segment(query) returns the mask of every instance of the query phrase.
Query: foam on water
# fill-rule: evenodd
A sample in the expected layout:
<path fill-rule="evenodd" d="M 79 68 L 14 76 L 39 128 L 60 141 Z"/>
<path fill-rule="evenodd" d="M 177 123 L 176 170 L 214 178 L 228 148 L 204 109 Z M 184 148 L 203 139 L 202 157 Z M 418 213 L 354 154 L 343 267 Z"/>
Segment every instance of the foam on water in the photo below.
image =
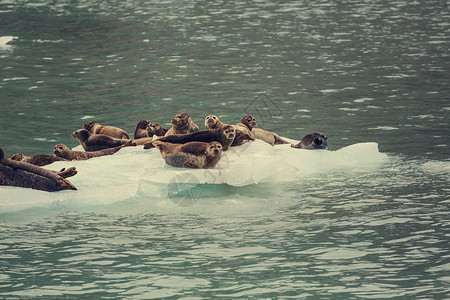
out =
<path fill-rule="evenodd" d="M 345 169 L 354 170 L 369 170 L 388 161 L 387 155 L 379 152 L 377 143 L 361 143 L 348 146 L 336 151 L 295 149 L 287 145 L 273 146 L 258 140 L 239 147 L 234 147 L 222 154 L 222 158 L 214 170 L 202 170 L 176 168 L 166 165 L 157 149 L 144 150 L 142 146 L 125 148 L 113 155 L 96 158 L 84 161 L 56 162 L 45 167 L 54 170 L 73 166 L 77 168 L 78 174 L 68 179 L 79 189 L 75 191 L 63 191 L 51 193 L 28 189 L 12 187 L 0 187 L 0 213 L 24 209 L 32 207 L 49 207 L 56 206 L 81 207 L 93 205 L 104 205 L 138 197 L 155 198 L 167 197 L 167 186 L 175 184 L 189 184 L 193 186 L 197 184 L 222 184 L 238 187 L 267 182 L 294 182 L 315 174 L 326 174 L 331 172 Z M 75 150 L 81 150 L 79 145 Z M 160 190 L 165 189 L 165 195 Z"/>

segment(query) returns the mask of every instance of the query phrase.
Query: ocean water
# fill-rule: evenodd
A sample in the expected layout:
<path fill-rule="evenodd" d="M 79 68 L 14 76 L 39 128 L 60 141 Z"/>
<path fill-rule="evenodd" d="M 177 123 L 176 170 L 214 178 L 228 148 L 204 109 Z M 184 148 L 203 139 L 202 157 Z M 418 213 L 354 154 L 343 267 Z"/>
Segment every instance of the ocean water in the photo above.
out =
<path fill-rule="evenodd" d="M 225 152 L 215 170 L 186 170 L 167 167 L 156 150 L 128 147 L 114 155 L 85 161 L 51 164 L 50 170 L 74 165 L 80 173 L 69 179 L 79 190 L 54 193 L 0 186 L 0 299 L 203 299 L 207 298 L 336 299 L 446 299 L 450 297 L 449 204 L 450 161 L 449 156 L 450 11 L 446 1 L 158 1 L 80 1 L 0 0 L 0 146 L 6 154 L 50 154 L 54 145 L 62 142 L 71 148 L 81 148 L 70 134 L 90 120 L 123 128 L 132 134 L 138 121 L 146 119 L 169 127 L 174 114 L 187 111 L 202 129 L 205 116 L 215 113 L 224 123 L 235 123 L 247 113 L 256 117 L 259 126 L 296 141 L 315 129 L 328 136 L 329 150 L 310 151 L 281 146 L 273 147 L 258 141 Z"/>

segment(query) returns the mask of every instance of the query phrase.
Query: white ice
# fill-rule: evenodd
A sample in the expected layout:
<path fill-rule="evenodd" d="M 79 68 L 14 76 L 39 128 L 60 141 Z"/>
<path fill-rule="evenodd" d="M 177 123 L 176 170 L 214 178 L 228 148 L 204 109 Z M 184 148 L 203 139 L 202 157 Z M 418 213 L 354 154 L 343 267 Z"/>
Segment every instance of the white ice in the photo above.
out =
<path fill-rule="evenodd" d="M 55 205 L 81 206 L 93 204 L 109 204 L 135 197 L 145 197 L 154 198 L 156 194 L 160 193 L 161 188 L 175 182 L 219 184 L 224 184 L 237 187 L 267 182 L 298 182 L 307 177 L 316 174 L 325 174 L 342 170 L 369 169 L 380 166 L 388 161 L 387 155 L 379 152 L 377 144 L 372 142 L 354 144 L 335 151 L 294 149 L 287 145 L 272 146 L 259 140 L 237 147 L 233 147 L 229 151 L 223 152 L 222 157 L 215 169 L 188 169 L 176 168 L 166 165 L 157 149 L 144 150 L 142 146 L 124 148 L 114 155 L 99 157 L 84 161 L 56 162 L 45 167 L 54 170 L 75 166 L 79 174 L 67 179 L 77 187 L 77 191 L 46 192 L 23 188 L 11 187 L 0 187 L 0 213 L 9 212 L 34 207 L 51 207 Z M 82 150 L 80 145 L 73 150 Z"/>

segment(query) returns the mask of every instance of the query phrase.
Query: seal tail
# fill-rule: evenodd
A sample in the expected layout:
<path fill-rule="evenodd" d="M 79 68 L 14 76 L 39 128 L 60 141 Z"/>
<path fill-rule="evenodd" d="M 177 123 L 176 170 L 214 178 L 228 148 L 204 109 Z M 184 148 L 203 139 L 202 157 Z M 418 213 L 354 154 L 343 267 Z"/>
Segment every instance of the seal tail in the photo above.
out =
<path fill-rule="evenodd" d="M 290 143 L 279 136 L 280 135 L 274 134 L 275 140 L 274 145 L 287 144 L 288 144 Z"/>

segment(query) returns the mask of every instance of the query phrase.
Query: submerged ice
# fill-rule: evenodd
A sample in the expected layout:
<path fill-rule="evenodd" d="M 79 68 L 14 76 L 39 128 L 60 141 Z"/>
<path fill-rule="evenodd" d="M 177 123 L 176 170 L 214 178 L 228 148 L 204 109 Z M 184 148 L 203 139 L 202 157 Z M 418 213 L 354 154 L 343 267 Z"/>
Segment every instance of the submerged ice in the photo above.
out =
<path fill-rule="evenodd" d="M 229 151 L 223 152 L 222 157 L 215 169 L 186 169 L 176 168 L 166 165 L 157 149 L 144 150 L 142 146 L 124 148 L 114 155 L 99 157 L 84 161 L 56 162 L 45 167 L 54 170 L 74 166 L 79 171 L 77 175 L 68 179 L 79 189 L 75 191 L 63 191 L 51 193 L 28 189 L 12 187 L 0 187 L 0 213 L 24 209 L 31 207 L 50 207 L 56 205 L 79 206 L 108 204 L 137 197 L 152 198 L 167 197 L 167 186 L 171 184 L 189 184 L 193 187 L 197 184 L 224 184 L 238 187 L 267 182 L 295 182 L 316 174 L 326 174 L 340 170 L 369 169 L 377 167 L 388 161 L 387 155 L 379 152 L 377 144 L 372 142 L 354 144 L 335 151 L 294 149 L 287 145 L 272 146 L 259 140 L 237 147 L 233 147 Z M 81 150 L 79 145 L 75 150 Z"/>

